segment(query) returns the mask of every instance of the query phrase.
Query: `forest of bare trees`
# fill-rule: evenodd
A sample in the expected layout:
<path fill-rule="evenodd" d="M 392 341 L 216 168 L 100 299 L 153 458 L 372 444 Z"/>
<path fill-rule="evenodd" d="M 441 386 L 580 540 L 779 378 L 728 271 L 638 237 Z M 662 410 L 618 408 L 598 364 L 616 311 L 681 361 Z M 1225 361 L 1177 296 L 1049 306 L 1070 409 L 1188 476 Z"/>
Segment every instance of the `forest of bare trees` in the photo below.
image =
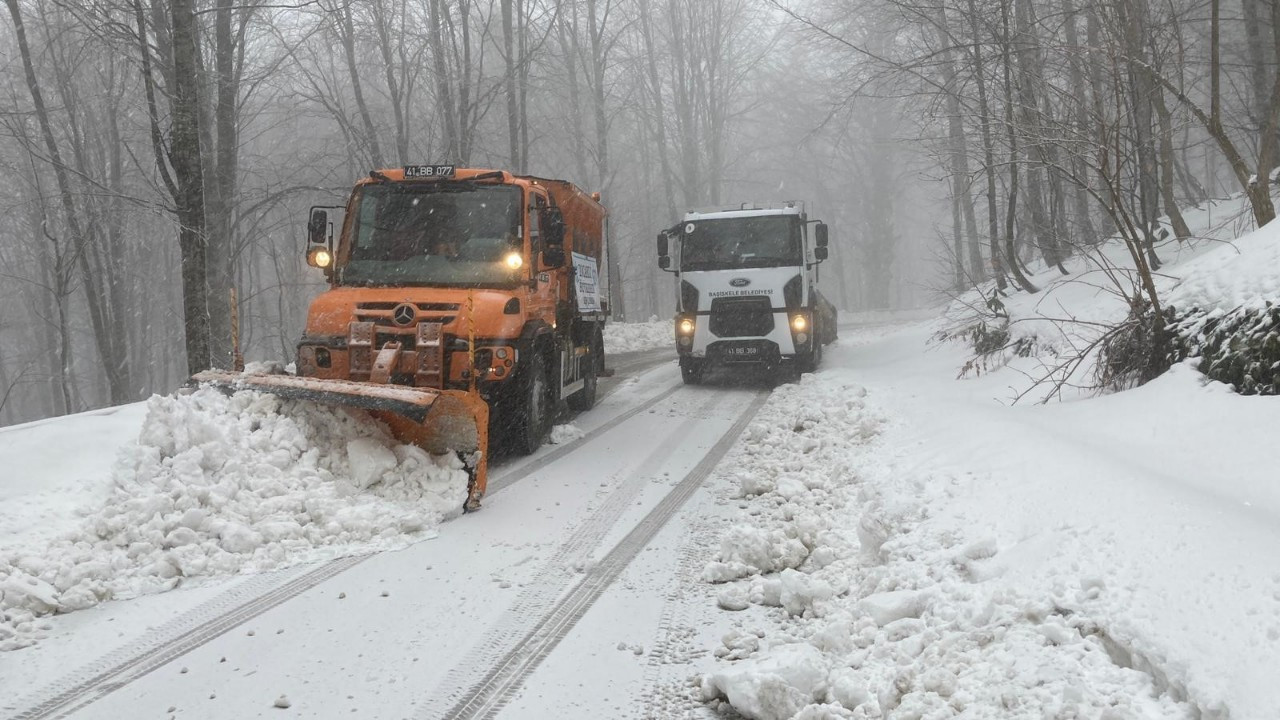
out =
<path fill-rule="evenodd" d="M 651 237 L 689 207 L 800 199 L 833 228 L 833 258 L 821 270 L 832 301 L 847 310 L 910 307 L 988 281 L 1002 292 L 1035 292 L 1028 266 L 1056 266 L 1113 235 L 1129 242 L 1139 267 L 1159 268 L 1155 238 L 1189 233 L 1177 209 L 1214 196 L 1247 192 L 1258 225 L 1275 217 L 1269 185 L 1280 135 L 1280 8 L 1262 0 L 947 0 L 922 4 L 885 0 L 5 0 L 8 23 L 0 32 L 0 125 L 0 425 L 79 411 L 169 392 L 194 369 L 230 365 L 233 322 L 248 358 L 289 360 L 309 301 L 323 279 L 303 262 L 307 207 L 341 203 L 355 178 L 375 168 L 422 162 L 449 162 L 560 177 L 601 193 L 610 212 L 614 320 L 670 315 L 672 287 L 654 265 Z M 1134 298 L 1160 308 L 1153 289 Z"/>

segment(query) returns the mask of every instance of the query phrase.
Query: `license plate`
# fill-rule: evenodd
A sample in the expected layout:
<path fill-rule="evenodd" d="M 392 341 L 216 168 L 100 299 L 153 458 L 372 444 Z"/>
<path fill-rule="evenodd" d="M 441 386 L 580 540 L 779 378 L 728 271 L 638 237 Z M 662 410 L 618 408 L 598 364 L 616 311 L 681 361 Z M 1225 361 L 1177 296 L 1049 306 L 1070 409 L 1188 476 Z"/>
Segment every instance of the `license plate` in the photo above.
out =
<path fill-rule="evenodd" d="M 439 178 L 437 177 L 453 177 L 455 173 L 455 165 L 410 165 L 403 167 L 405 179 Z"/>
<path fill-rule="evenodd" d="M 755 346 L 748 346 L 746 347 L 731 347 L 726 349 L 726 354 L 730 356 L 755 356 L 759 354 L 760 348 Z"/>

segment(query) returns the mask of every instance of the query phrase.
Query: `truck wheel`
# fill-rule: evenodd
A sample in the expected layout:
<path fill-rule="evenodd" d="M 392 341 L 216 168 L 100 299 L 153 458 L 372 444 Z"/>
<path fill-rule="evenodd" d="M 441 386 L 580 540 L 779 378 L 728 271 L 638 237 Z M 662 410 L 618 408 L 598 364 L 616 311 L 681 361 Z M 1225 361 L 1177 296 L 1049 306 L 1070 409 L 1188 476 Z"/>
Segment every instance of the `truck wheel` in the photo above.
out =
<path fill-rule="evenodd" d="M 543 443 L 548 432 L 548 420 L 551 415 L 551 407 L 544 355 L 539 349 L 530 353 L 528 364 L 524 367 L 520 382 L 519 394 L 516 402 L 512 404 L 514 418 L 511 424 L 511 444 L 515 452 L 521 455 L 533 454 Z"/>
<path fill-rule="evenodd" d="M 812 341 L 812 350 L 798 357 L 798 369 L 800 373 L 811 373 L 816 372 L 821 362 L 823 353 L 823 347 L 821 342 L 816 335 Z"/>
<path fill-rule="evenodd" d="M 681 358 L 680 365 L 682 379 L 685 384 L 692 385 L 697 385 L 702 382 L 705 371 L 705 361 L 697 360 L 690 358 Z"/>
<path fill-rule="evenodd" d="M 599 369 L 603 364 L 603 345 L 601 336 L 597 335 L 592 342 L 591 355 L 583 374 L 584 385 L 582 389 L 565 399 L 569 408 L 576 411 L 586 411 L 594 407 L 597 395 Z"/>

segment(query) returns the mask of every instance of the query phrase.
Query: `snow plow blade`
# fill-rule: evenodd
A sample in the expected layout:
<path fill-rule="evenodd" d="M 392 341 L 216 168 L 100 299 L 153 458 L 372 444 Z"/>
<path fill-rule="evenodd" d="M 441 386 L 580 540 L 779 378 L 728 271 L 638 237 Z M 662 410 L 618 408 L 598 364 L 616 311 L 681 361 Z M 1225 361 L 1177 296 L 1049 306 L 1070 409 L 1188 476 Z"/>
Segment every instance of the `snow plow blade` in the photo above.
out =
<path fill-rule="evenodd" d="M 469 475 L 468 494 L 464 510 L 471 511 L 478 509 L 486 488 L 488 449 L 488 405 L 477 395 L 463 390 L 443 390 L 366 382 L 315 378 L 281 374 L 247 374 L 209 369 L 194 375 L 191 382 L 210 385 L 228 390 L 252 390 L 269 393 L 285 398 L 305 400 L 325 405 L 363 410 L 387 425 L 396 439 L 407 444 L 413 444 L 432 454 L 456 452 L 462 456 Z"/>

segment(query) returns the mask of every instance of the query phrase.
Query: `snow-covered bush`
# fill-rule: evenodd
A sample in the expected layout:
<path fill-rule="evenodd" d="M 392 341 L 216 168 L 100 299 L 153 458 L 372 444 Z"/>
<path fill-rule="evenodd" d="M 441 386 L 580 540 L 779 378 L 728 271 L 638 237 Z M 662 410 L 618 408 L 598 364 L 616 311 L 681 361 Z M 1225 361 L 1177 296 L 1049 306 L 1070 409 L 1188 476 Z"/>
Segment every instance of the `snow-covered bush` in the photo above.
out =
<path fill-rule="evenodd" d="M 1243 308 L 1224 314 L 1196 309 L 1181 315 L 1174 326 L 1173 351 L 1175 359 L 1200 358 L 1199 369 L 1210 378 L 1232 385 L 1240 394 L 1280 395 L 1280 305 L 1267 300 L 1262 308 Z"/>

